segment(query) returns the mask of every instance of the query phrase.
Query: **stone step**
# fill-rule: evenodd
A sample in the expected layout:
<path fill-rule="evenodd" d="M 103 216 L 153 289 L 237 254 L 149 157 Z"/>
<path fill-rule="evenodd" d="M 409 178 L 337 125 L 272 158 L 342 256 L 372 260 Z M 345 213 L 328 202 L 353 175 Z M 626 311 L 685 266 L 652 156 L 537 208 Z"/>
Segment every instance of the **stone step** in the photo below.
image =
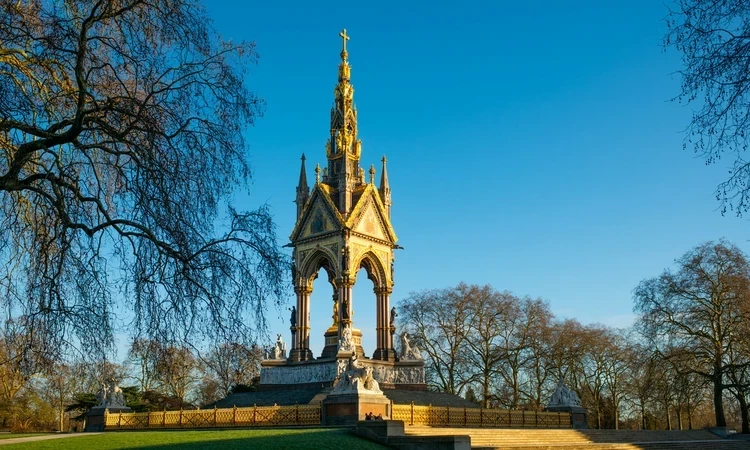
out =
<path fill-rule="evenodd" d="M 473 437 L 473 442 L 484 442 L 488 440 L 506 445 L 514 443 L 541 443 L 545 442 L 556 443 L 586 443 L 590 442 L 603 443 L 658 442 L 687 441 L 721 440 L 721 438 L 705 430 L 677 431 L 646 431 L 624 430 L 547 430 L 525 429 L 495 429 L 406 427 L 407 434 L 424 435 L 467 434 Z"/>
<path fill-rule="evenodd" d="M 586 430 L 479 428 L 409 426 L 404 429 L 407 435 L 435 436 L 442 435 L 470 435 L 472 448 L 515 450 L 713 450 L 726 449 L 731 450 L 750 449 L 750 441 L 736 441 L 726 440 L 705 430 L 665 431 L 619 430 Z"/>
<path fill-rule="evenodd" d="M 557 439 L 546 437 L 531 436 L 523 438 L 514 438 L 499 436 L 479 435 L 471 433 L 464 433 L 472 436 L 473 442 L 494 442 L 508 444 L 517 443 L 521 444 L 528 443 L 542 443 L 546 442 L 555 443 L 619 443 L 646 442 L 675 442 L 698 441 L 723 441 L 720 439 L 675 439 L 668 437 L 650 437 L 646 440 L 641 437 L 619 437 L 604 439 L 598 439 L 574 438 L 562 437 Z"/>
<path fill-rule="evenodd" d="M 310 400 L 309 404 L 320 404 L 328 395 L 331 391 L 333 387 L 328 387 L 324 388 Z"/>
<path fill-rule="evenodd" d="M 477 445 L 472 441 L 472 449 L 500 450 L 746 450 L 750 449 L 750 442 L 734 441 L 720 440 L 722 441 L 693 441 L 671 442 L 658 442 L 623 444 L 600 443 L 578 444 L 533 444 L 514 446 L 503 445 L 499 446 L 491 446 Z"/>

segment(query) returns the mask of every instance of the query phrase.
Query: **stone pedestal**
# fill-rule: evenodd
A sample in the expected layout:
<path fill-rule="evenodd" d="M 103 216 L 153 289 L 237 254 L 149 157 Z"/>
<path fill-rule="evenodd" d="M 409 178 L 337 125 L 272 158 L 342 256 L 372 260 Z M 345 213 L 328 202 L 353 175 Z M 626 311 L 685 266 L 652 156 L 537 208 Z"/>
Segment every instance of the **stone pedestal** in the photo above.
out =
<path fill-rule="evenodd" d="M 315 360 L 312 351 L 308 349 L 298 348 L 293 348 L 290 352 L 289 360 L 295 362 Z"/>
<path fill-rule="evenodd" d="M 104 407 L 98 406 L 90 409 L 86 415 L 84 431 L 87 432 L 101 432 L 105 430 L 105 414 L 110 414 L 129 413 L 133 412 L 131 408 L 127 407 Z"/>
<path fill-rule="evenodd" d="M 393 362 L 397 360 L 397 355 L 394 349 L 377 348 L 374 353 L 372 359 L 376 360 L 389 361 Z"/>
<path fill-rule="evenodd" d="M 390 400 L 382 394 L 351 393 L 351 394 L 330 395 L 322 401 L 322 424 L 327 426 L 356 425 L 358 421 L 362 421 L 366 419 L 366 415 L 369 414 L 376 416 L 380 415 L 384 419 L 389 419 L 391 416 L 391 407 Z"/>
<path fill-rule="evenodd" d="M 587 410 L 580 406 L 575 406 L 571 405 L 569 406 L 549 406 L 543 410 L 545 411 L 552 412 L 565 412 L 570 413 L 571 417 L 571 426 L 575 429 L 588 429 L 588 419 Z"/>
<path fill-rule="evenodd" d="M 335 358 L 337 355 L 339 340 L 338 325 L 331 325 L 324 334 L 325 340 L 325 346 L 322 352 L 321 357 L 322 359 Z M 364 358 L 365 354 L 361 344 L 362 342 L 362 333 L 360 329 L 356 329 L 352 328 L 352 339 L 354 343 L 358 357 Z"/>

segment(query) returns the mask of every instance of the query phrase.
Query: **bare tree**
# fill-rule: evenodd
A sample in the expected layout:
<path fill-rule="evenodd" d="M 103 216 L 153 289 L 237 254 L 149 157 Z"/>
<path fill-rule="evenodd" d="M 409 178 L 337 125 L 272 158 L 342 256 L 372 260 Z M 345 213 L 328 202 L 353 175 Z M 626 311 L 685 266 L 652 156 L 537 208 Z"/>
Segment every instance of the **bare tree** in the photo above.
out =
<path fill-rule="evenodd" d="M 218 394 L 224 398 L 228 395 L 234 386 L 241 384 L 248 385 L 252 384 L 254 378 L 260 375 L 261 350 L 256 346 L 248 346 L 236 342 L 232 343 L 221 343 L 214 346 L 203 360 L 204 371 L 217 382 Z M 206 387 L 211 387 L 209 383 Z"/>
<path fill-rule="evenodd" d="M 607 349 L 610 344 L 607 339 L 609 330 L 605 327 L 600 325 L 590 325 L 584 328 L 583 339 L 583 352 L 582 357 L 574 367 L 579 374 L 576 378 L 581 379 L 581 389 L 583 394 L 582 401 L 588 403 L 589 409 L 594 409 L 595 413 L 596 427 L 601 430 L 603 423 L 603 402 L 606 388 L 605 373 L 607 369 L 608 360 Z"/>
<path fill-rule="evenodd" d="M 640 417 L 641 430 L 645 430 L 649 429 L 647 422 L 647 412 L 650 408 L 650 404 L 653 402 L 655 394 L 655 381 L 657 377 L 659 356 L 646 347 L 637 343 L 632 346 L 632 351 L 627 354 L 628 375 L 625 381 L 629 398 L 635 405 Z"/>
<path fill-rule="evenodd" d="M 738 339 L 733 340 L 729 345 L 727 349 L 728 359 L 729 363 L 727 373 L 729 384 L 728 388 L 730 392 L 738 402 L 741 418 L 742 434 L 750 434 L 750 314 L 748 314 L 750 307 L 750 301 L 740 309 L 740 314 L 747 319 L 740 323 L 740 329 L 737 334 Z"/>
<path fill-rule="evenodd" d="M 181 403 L 187 403 L 188 394 L 193 386 L 198 380 L 196 372 L 198 365 L 195 357 L 190 349 L 183 347 L 170 346 L 162 349 L 158 360 L 157 367 L 158 378 L 164 389 L 168 394 L 180 400 Z"/>
<path fill-rule="evenodd" d="M 564 380 L 580 394 L 582 389 L 578 378 L 579 370 L 584 354 L 586 342 L 586 332 L 583 326 L 575 319 L 566 319 L 564 321 L 553 323 L 550 335 L 550 369 L 555 381 Z"/>
<path fill-rule="evenodd" d="M 64 363 L 57 363 L 52 366 L 42 378 L 42 384 L 39 390 L 42 396 L 56 412 L 57 416 L 57 431 L 65 431 L 65 419 L 67 406 L 72 402 L 78 383 L 74 367 Z"/>
<path fill-rule="evenodd" d="M 530 400 L 525 394 L 523 388 L 528 383 L 526 373 L 534 355 L 529 351 L 532 339 L 536 334 L 536 327 L 541 325 L 536 316 L 540 314 L 538 302 L 528 297 L 522 299 L 505 293 L 505 307 L 500 315 L 500 330 L 498 342 L 498 352 L 501 358 L 496 371 L 498 375 L 497 380 L 502 382 L 502 389 L 501 402 L 506 408 L 517 409 Z"/>
<path fill-rule="evenodd" d="M 504 356 L 501 352 L 499 347 L 504 329 L 502 322 L 502 318 L 511 308 L 516 307 L 517 300 L 509 293 L 499 293 L 490 286 L 460 285 L 461 295 L 466 299 L 470 318 L 465 343 L 467 350 L 466 358 L 467 370 L 472 373 L 471 382 L 477 382 L 481 390 L 482 402 L 485 408 L 489 408 L 492 397 L 491 388 L 492 381 Z"/>
<path fill-rule="evenodd" d="M 727 348 L 740 337 L 739 331 L 750 318 L 741 312 L 748 310 L 740 308 L 749 301 L 747 295 L 750 278 L 750 266 L 744 254 L 737 247 L 723 241 L 716 243 L 709 242 L 692 249 L 677 261 L 677 271 L 665 270 L 661 276 L 643 281 L 635 290 L 635 309 L 640 315 L 637 324 L 643 334 L 664 357 L 682 361 L 685 370 L 698 374 L 712 383 L 716 426 L 726 426 L 723 403 L 723 394 L 727 386 L 725 379 L 729 365 Z"/>
<path fill-rule="evenodd" d="M 552 351 L 551 345 L 552 341 L 551 328 L 553 317 L 549 304 L 540 299 L 532 299 L 528 298 L 523 301 L 522 305 L 526 319 L 525 357 L 526 363 L 524 369 L 526 382 L 524 383 L 525 387 L 522 393 L 527 398 L 527 402 L 536 409 L 541 410 L 553 387 L 550 355 Z"/>
<path fill-rule="evenodd" d="M 613 410 L 614 429 L 619 429 L 620 425 L 620 411 L 622 402 L 627 394 L 626 381 L 631 375 L 629 371 L 628 361 L 631 359 L 630 354 L 633 349 L 631 340 L 628 337 L 622 330 L 615 330 L 609 329 L 605 339 L 603 372 L 602 373 L 608 396 L 612 404 Z"/>
<path fill-rule="evenodd" d="M 22 311 L 50 349 L 61 349 L 72 344 L 102 354 L 113 345 L 114 298 L 125 298 L 135 317 L 131 329 L 161 341 L 222 334 L 247 336 L 264 328 L 264 298 L 281 300 L 287 263 L 276 242 L 274 223 L 266 206 L 252 212 L 239 212 L 227 204 L 233 191 L 251 177 L 242 132 L 262 110 L 263 102 L 249 92 L 243 81 L 245 62 L 255 62 L 254 44 L 222 42 L 197 0 L 117 0 L 26 2 L 0 0 L 0 235 L 0 285 L 3 311 Z M 226 219 L 220 220 L 219 211 L 226 211 Z"/>
<path fill-rule="evenodd" d="M 744 155 L 750 141 L 750 116 L 748 109 L 750 102 L 750 80 L 747 76 L 750 56 L 750 3 L 740 0 L 677 0 L 675 9 L 670 12 L 666 20 L 669 30 L 664 40 L 665 48 L 673 47 L 681 53 L 684 67 L 680 72 L 682 79 L 681 92 L 676 99 L 682 103 L 690 103 L 698 105 L 688 126 L 684 146 L 691 147 L 709 164 L 717 162 L 727 153 L 734 161 L 728 179 L 718 186 L 717 197 L 722 202 L 722 213 L 732 208 L 739 216 L 750 208 L 750 163 Z"/>
<path fill-rule="evenodd" d="M 425 368 L 429 384 L 441 391 L 458 394 L 469 381 L 466 360 L 466 338 L 471 320 L 470 299 L 468 295 L 469 286 L 462 283 L 455 287 L 437 290 L 429 290 L 413 293 L 399 303 L 399 323 L 412 337 L 426 357 Z"/>
<path fill-rule="evenodd" d="M 154 340 L 142 338 L 135 338 L 132 342 L 131 346 L 128 352 L 128 364 L 130 367 L 130 375 L 138 381 L 141 392 L 151 391 L 157 387 L 159 359 L 163 350 L 162 344 Z"/>

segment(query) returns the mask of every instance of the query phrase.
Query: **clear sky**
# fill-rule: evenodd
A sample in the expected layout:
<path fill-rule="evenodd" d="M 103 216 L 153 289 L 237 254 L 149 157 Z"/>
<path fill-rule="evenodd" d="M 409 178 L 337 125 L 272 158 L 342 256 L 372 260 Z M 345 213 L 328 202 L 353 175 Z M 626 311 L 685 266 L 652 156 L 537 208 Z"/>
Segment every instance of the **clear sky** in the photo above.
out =
<path fill-rule="evenodd" d="M 691 109 L 668 100 L 679 92 L 679 54 L 661 49 L 666 5 L 656 0 L 561 1 L 421 2 L 264 2 L 215 0 L 206 2 L 217 29 L 227 39 L 255 41 L 260 58 L 247 77 L 247 85 L 267 101 L 266 113 L 247 134 L 255 174 L 250 196 L 238 196 L 237 203 L 246 210 L 266 202 L 273 208 L 281 242 L 286 243 L 295 221 L 294 199 L 301 153 L 308 155 L 308 180 L 316 162 L 323 163 L 341 43 L 338 34 L 345 27 L 351 37 L 348 44 L 365 170 L 378 161 L 386 153 L 393 198 L 392 221 L 403 249 L 396 254 L 394 303 L 417 290 L 446 287 L 462 282 L 484 284 L 547 300 L 557 317 L 571 317 L 586 322 L 628 327 L 632 321 L 632 289 L 644 278 L 655 276 L 696 244 L 725 237 L 747 251 L 748 220 L 720 214 L 714 192 L 727 170 L 705 164 L 681 144 Z M 354 293 L 355 327 L 363 329 L 366 353 L 374 351 L 374 300 L 371 283 L 363 276 Z M 317 356 L 323 347 L 322 334 L 331 321 L 331 291 L 322 275 L 315 283 L 312 301 L 312 347 Z M 289 342 L 288 313 L 269 308 L 273 335 L 280 331 Z"/>

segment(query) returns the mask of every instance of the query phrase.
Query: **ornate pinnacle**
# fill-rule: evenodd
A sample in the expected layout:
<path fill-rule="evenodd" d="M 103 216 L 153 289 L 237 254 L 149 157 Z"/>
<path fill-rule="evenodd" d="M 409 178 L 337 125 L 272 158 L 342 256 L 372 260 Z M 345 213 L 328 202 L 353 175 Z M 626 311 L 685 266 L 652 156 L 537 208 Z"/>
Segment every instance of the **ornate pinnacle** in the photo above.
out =
<path fill-rule="evenodd" d="M 306 173 L 305 164 L 306 159 L 304 154 L 302 154 L 301 159 L 301 164 L 299 180 L 296 190 L 296 197 L 295 202 L 297 205 L 297 210 L 298 218 L 302 211 L 303 207 L 307 200 L 309 196 L 309 190 Z"/>
<path fill-rule="evenodd" d="M 374 184 L 376 170 L 375 169 L 374 164 L 371 166 L 369 170 L 370 176 L 370 184 Z"/>
<path fill-rule="evenodd" d="M 319 163 L 317 164 L 316 165 L 315 171 L 316 177 L 316 184 L 319 184 L 320 182 L 320 171 L 321 171 Z"/>
<path fill-rule="evenodd" d="M 307 192 L 308 188 L 305 168 L 305 164 L 306 158 L 304 154 L 304 152 L 301 157 L 301 167 L 299 180 L 298 187 L 298 191 L 303 191 Z"/>

